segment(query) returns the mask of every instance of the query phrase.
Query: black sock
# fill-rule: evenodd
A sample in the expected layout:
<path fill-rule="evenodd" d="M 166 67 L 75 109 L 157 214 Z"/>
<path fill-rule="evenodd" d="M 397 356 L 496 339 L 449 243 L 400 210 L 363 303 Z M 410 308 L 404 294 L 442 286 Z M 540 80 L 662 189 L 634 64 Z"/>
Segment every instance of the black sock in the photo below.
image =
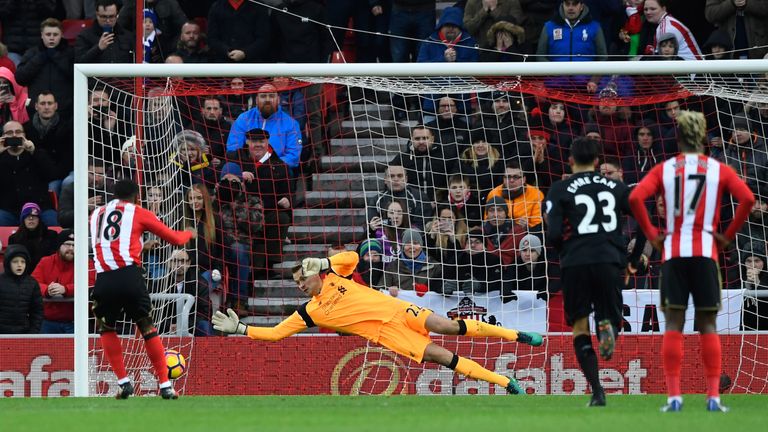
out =
<path fill-rule="evenodd" d="M 590 335 L 580 335 L 575 337 L 573 342 L 576 356 L 581 368 L 585 375 L 591 387 L 593 393 L 598 389 L 602 388 L 599 381 L 598 366 L 598 362 L 596 354 L 593 348 Z"/>

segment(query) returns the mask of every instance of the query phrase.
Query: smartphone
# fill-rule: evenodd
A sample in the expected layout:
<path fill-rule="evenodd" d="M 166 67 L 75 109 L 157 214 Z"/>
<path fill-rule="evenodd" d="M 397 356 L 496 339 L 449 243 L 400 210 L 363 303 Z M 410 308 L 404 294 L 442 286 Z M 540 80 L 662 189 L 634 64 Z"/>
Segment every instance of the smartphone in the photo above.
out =
<path fill-rule="evenodd" d="M 390 222 L 389 219 L 385 218 L 382 218 L 381 221 L 382 224 L 385 225 L 389 225 Z"/>
<path fill-rule="evenodd" d="M 102 29 L 104 33 L 112 33 L 113 31 L 113 27 L 108 25 L 104 25 L 106 26 L 102 26 Z"/>
<path fill-rule="evenodd" d="M 21 137 L 6 137 L 4 141 L 6 146 L 9 147 L 19 147 L 23 145 L 23 141 Z"/>

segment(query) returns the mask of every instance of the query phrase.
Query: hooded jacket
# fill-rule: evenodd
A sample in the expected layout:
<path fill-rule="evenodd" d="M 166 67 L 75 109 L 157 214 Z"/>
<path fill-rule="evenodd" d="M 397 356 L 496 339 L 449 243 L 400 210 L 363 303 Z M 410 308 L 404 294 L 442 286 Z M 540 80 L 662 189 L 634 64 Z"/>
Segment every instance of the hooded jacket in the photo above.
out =
<path fill-rule="evenodd" d="M 3 78 L 9 82 L 14 96 L 14 100 L 8 104 L 0 103 L 0 111 L 4 110 L 7 104 L 10 111 L 11 117 L 4 120 L 6 121 L 13 120 L 23 124 L 29 120 L 29 116 L 26 107 L 26 102 L 28 98 L 28 91 L 26 87 L 18 84 L 12 71 L 4 67 L 0 67 L 0 78 Z"/>
<path fill-rule="evenodd" d="M 434 32 L 428 37 L 427 41 L 423 42 L 420 47 L 417 62 L 446 62 L 444 53 L 448 46 L 441 38 L 439 34 L 441 28 L 448 23 L 460 27 L 461 33 L 453 47 L 456 51 L 456 58 L 455 62 L 474 62 L 478 61 L 478 57 L 477 42 L 463 26 L 463 12 L 461 8 L 455 7 L 448 7 L 443 12 Z"/>
<path fill-rule="evenodd" d="M 0 274 L 0 334 L 39 334 L 43 316 L 42 298 L 38 284 L 29 274 L 31 270 L 29 264 L 22 275 L 18 276 L 11 272 L 10 264 L 14 257 L 23 257 L 28 264 L 31 258 L 25 247 L 21 245 L 9 245 L 5 253 L 4 262 L 5 273 Z"/>

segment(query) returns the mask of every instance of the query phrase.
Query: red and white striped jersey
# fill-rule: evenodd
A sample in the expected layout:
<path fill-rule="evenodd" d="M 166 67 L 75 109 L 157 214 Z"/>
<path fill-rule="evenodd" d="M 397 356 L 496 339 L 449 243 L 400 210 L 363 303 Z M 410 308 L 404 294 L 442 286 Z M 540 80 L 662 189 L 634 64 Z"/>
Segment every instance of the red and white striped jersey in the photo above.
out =
<path fill-rule="evenodd" d="M 658 41 L 663 34 L 670 33 L 674 34 L 679 46 L 678 55 L 685 60 L 703 60 L 702 53 L 691 31 L 677 19 L 666 13 L 660 20 L 656 28 L 655 39 L 656 49 L 658 52 Z"/>
<path fill-rule="evenodd" d="M 733 220 L 725 233 L 726 238 L 733 239 L 747 217 L 754 202 L 754 196 L 748 187 L 729 166 L 702 154 L 680 154 L 654 167 L 635 188 L 630 196 L 630 205 L 637 221 L 649 239 L 656 238 L 659 234 L 658 229 L 652 225 L 644 203 L 650 197 L 661 194 L 665 204 L 666 237 L 664 241 L 663 260 L 680 257 L 706 257 L 717 260 L 717 246 L 713 234 L 717 230 L 720 216 L 721 198 L 724 192 L 729 192 L 738 200 L 739 205 Z"/>
<path fill-rule="evenodd" d="M 141 266 L 141 256 L 143 245 L 142 235 L 145 231 L 149 231 L 166 241 L 175 245 L 182 245 L 191 239 L 193 233 L 186 231 L 176 231 L 169 228 L 152 212 L 132 203 L 116 199 L 94 210 L 90 218 L 90 236 L 92 249 L 94 253 L 94 260 L 97 273 L 113 270 L 132 265 Z"/>

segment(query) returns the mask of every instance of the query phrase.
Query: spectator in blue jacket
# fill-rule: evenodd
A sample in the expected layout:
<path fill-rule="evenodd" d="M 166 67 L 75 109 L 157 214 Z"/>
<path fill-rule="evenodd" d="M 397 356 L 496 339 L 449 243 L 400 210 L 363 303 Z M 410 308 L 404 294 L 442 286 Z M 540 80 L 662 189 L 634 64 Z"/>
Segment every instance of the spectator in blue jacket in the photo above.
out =
<path fill-rule="evenodd" d="M 463 26 L 463 9 L 456 7 L 448 7 L 443 12 L 434 31 L 420 46 L 417 62 L 477 62 L 479 58 L 477 42 Z M 424 123 L 435 119 L 435 101 L 443 95 L 432 95 L 422 99 L 422 108 L 425 114 Z M 459 100 L 469 100 L 469 97 L 458 96 Z M 458 110 L 465 113 L 464 109 Z"/>
<path fill-rule="evenodd" d="M 537 52 L 539 61 L 593 61 L 606 59 L 607 50 L 604 36 L 599 23 L 593 20 L 588 7 L 580 0 L 564 0 L 551 20 L 546 22 L 539 38 Z"/>
<path fill-rule="evenodd" d="M 463 12 L 461 8 L 455 7 L 448 7 L 443 12 L 434 32 L 421 45 L 418 56 L 417 62 L 478 62 L 477 42 L 463 26 Z"/>
<path fill-rule="evenodd" d="M 232 126 L 227 142 L 227 151 L 232 152 L 244 147 L 245 139 L 245 132 L 255 128 L 260 128 L 269 132 L 269 143 L 271 148 L 277 156 L 291 168 L 294 169 L 298 167 L 302 148 L 302 135 L 297 121 L 280 108 L 278 95 L 275 86 L 271 84 L 264 84 L 259 88 L 256 100 L 256 107 L 240 114 Z"/>
<path fill-rule="evenodd" d="M 555 61 L 559 62 L 582 61 L 601 61 L 606 60 L 607 51 L 605 38 L 599 23 L 592 19 L 589 9 L 582 0 L 564 0 L 559 7 L 553 18 L 545 23 L 539 38 L 537 48 L 537 61 Z M 590 93 L 596 93 L 600 76 L 593 77 L 581 76 L 558 77 L 546 80 L 545 85 L 550 88 L 585 89 Z"/>

